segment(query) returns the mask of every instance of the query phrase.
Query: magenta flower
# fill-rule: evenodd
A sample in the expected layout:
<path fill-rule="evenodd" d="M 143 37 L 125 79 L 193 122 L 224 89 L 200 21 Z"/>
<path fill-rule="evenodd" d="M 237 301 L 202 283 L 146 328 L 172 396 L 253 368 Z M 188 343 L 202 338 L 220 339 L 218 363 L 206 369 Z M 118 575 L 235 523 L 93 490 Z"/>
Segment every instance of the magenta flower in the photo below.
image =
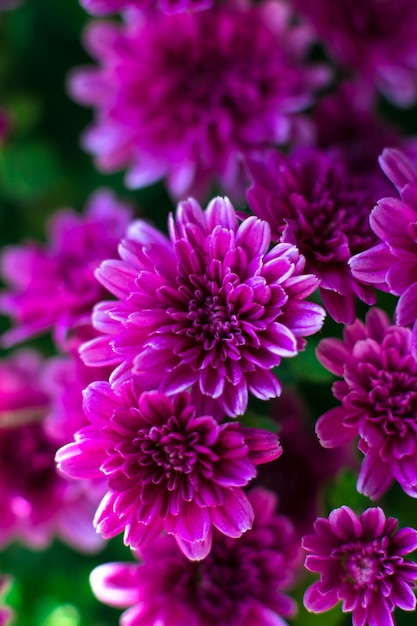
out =
<path fill-rule="evenodd" d="M 84 137 L 83 146 L 95 156 L 98 168 L 106 173 L 128 167 L 126 184 L 135 189 L 165 177 L 168 189 L 176 197 L 205 194 L 215 180 L 230 194 L 243 195 L 244 178 L 240 155 L 289 139 L 292 114 L 303 109 L 312 102 L 314 90 L 327 79 L 327 71 L 320 67 L 304 65 L 309 39 L 305 27 L 295 26 L 287 4 L 279 0 L 252 7 L 219 7 L 214 10 L 167 16 L 152 12 L 126 24 L 92 23 L 86 35 L 86 44 L 90 53 L 98 60 L 100 67 L 76 70 L 70 82 L 71 91 L 76 100 L 96 108 L 96 121 Z"/>
<path fill-rule="evenodd" d="M 358 480 L 358 490 L 373 499 L 379 498 L 389 487 L 395 478 L 409 496 L 417 498 L 417 361 L 410 353 L 411 333 L 409 329 L 391 325 L 385 313 L 378 309 L 371 309 L 367 316 L 365 325 L 358 320 L 345 329 L 344 340 L 327 338 L 320 342 L 317 352 L 318 359 L 326 368 L 345 380 L 334 383 L 333 394 L 343 405 L 332 409 L 321 416 L 316 425 L 316 430 L 323 447 L 334 447 L 359 436 L 359 448 L 364 456 Z"/>
<path fill-rule="evenodd" d="M 413 163 L 400 151 L 393 149 L 385 149 L 380 159 L 381 167 L 399 191 L 401 198 L 382 198 L 370 215 L 370 226 L 381 242 L 352 258 L 350 262 L 352 273 L 356 279 L 400 297 L 397 304 L 395 317 L 396 323 L 402 326 L 414 325 L 412 351 L 417 354 L 417 235 L 416 227 L 417 219 L 417 170 Z"/>
<path fill-rule="evenodd" d="M 353 277 L 348 264 L 351 255 L 366 249 L 375 242 L 376 238 L 369 226 L 369 215 L 376 199 L 371 192 L 367 179 L 356 177 L 349 173 L 343 163 L 334 156 L 311 149 L 299 149 L 287 157 L 277 151 L 271 152 L 266 160 L 249 162 L 249 171 L 254 184 L 247 193 L 250 206 L 256 215 L 270 224 L 274 240 L 296 245 L 306 260 L 306 271 L 315 274 L 320 280 L 320 294 L 328 312 L 338 322 L 352 322 L 355 317 L 355 296 L 370 304 L 376 302 L 373 290 L 361 284 Z"/>
<path fill-rule="evenodd" d="M 318 518 L 314 525 L 315 533 L 303 537 L 303 547 L 311 553 L 306 557 L 305 566 L 308 570 L 320 573 L 320 579 L 308 588 L 304 596 L 304 604 L 310 612 L 320 613 L 328 610 L 342 600 L 342 612 L 352 612 L 354 626 L 394 626 L 393 613 L 395 606 L 407 611 L 415 610 L 416 600 L 413 590 L 417 576 L 417 564 L 403 557 L 417 548 L 417 531 L 411 528 L 403 528 L 397 531 L 398 521 L 390 516 L 387 520 L 382 508 L 369 508 L 359 518 L 347 505 L 331 512 L 328 519 Z"/>
<path fill-rule="evenodd" d="M 366 93 L 373 85 L 389 99 L 399 106 L 409 106 L 416 102 L 417 96 L 417 58 L 415 41 L 417 37 L 417 4 L 412 0 L 399 0 L 395 2 L 376 0 L 318 0 L 313 3 L 309 0 L 295 0 L 295 5 L 306 18 L 310 20 L 320 39 L 334 59 L 347 69 L 356 72 L 362 83 L 362 88 Z"/>
<path fill-rule="evenodd" d="M 184 557 L 171 537 L 162 537 L 140 552 L 143 560 L 139 563 L 111 563 L 99 566 L 92 573 L 90 579 L 94 594 L 103 602 L 121 608 L 131 607 L 122 615 L 120 623 L 124 626 L 177 626 L 181 624 L 194 626 L 285 626 L 284 618 L 293 616 L 296 608 L 294 601 L 284 593 L 293 584 L 299 561 L 299 544 L 289 521 L 284 516 L 275 514 L 275 497 L 266 490 L 259 489 L 249 492 L 248 496 L 255 511 L 254 527 L 239 539 L 232 539 L 214 531 L 212 552 L 201 562 L 191 562 Z"/>
<path fill-rule="evenodd" d="M 179 204 L 176 218 L 169 218 L 170 241 L 146 222 L 138 221 L 132 225 L 119 249 L 122 260 L 104 262 L 96 274 L 102 284 L 121 301 L 100 303 L 93 317 L 96 328 L 107 335 L 86 344 L 81 352 L 87 364 L 100 365 L 121 363 L 110 379 L 116 387 L 133 375 L 143 389 L 158 389 L 168 393 L 180 392 L 196 384 L 204 395 L 216 399 L 226 415 L 234 416 L 245 413 L 249 393 L 263 400 L 279 395 L 281 388 L 272 368 L 278 366 L 282 357 L 295 356 L 305 343 L 301 337 L 318 332 L 323 322 L 324 312 L 320 306 L 303 300 L 317 287 L 317 278 L 303 274 L 304 260 L 295 247 L 289 244 L 281 244 L 270 249 L 270 229 L 267 223 L 252 216 L 239 225 L 235 211 L 227 199 L 218 198 L 211 201 L 205 213 L 193 199 Z"/>
<path fill-rule="evenodd" d="M 0 489 L 1 511 L 0 542 L 2 546 L 15 538 L 35 548 L 45 547 L 56 536 L 78 549 L 91 552 L 102 546 L 92 526 L 93 512 L 102 493 L 95 493 L 99 488 L 82 481 L 72 481 L 60 475 L 56 470 L 54 459 L 57 449 L 67 441 L 61 436 L 58 422 L 53 437 L 47 427 L 47 417 L 52 401 L 49 390 L 43 379 L 45 364 L 35 351 L 21 351 L 0 362 Z"/>
<path fill-rule="evenodd" d="M 142 546 L 154 539 L 164 530 L 174 536 L 182 550 L 191 559 L 202 559 L 210 552 L 213 526 L 230 537 L 238 537 L 252 526 L 254 511 L 242 489 L 256 474 L 255 464 L 271 461 L 282 453 L 276 434 L 265 431 L 243 428 L 236 422 L 219 424 L 216 418 L 203 412 L 187 391 L 170 397 L 157 391 L 141 393 L 137 385 L 127 383 L 120 389 L 120 395 L 113 392 L 109 383 L 91 383 L 85 392 L 85 411 L 92 424 L 77 433 L 74 442 L 61 448 L 56 457 L 60 468 L 74 478 L 96 478 L 106 475 L 109 489 L 97 511 L 94 523 L 98 531 L 107 539 L 123 531 L 125 543 L 135 548 Z"/>
<path fill-rule="evenodd" d="M 19 246 L 12 246 L 4 250 L 1 257 L 1 273 L 4 280 L 11 288 L 2 293 L 0 300 L 0 310 L 15 319 L 16 326 L 2 336 L 3 345 L 8 346 L 49 330 L 53 329 L 55 340 L 61 345 L 66 342 L 68 332 L 83 324 L 91 324 L 91 313 L 93 305 L 108 295 L 94 276 L 94 271 L 103 259 L 116 257 L 118 244 L 131 218 L 131 210 L 125 205 L 117 201 L 111 191 L 99 190 L 90 199 L 83 217 L 68 208 L 56 212 L 49 224 L 49 244 L 45 246 L 37 243 L 29 243 Z"/>
<path fill-rule="evenodd" d="M 114 13 L 131 9 L 143 10 L 151 7 L 156 3 L 164 13 L 170 14 L 193 10 L 201 10 L 210 8 L 214 0 L 161 0 L 157 3 L 152 0 L 81 0 L 81 5 L 90 13 L 99 16 Z"/>

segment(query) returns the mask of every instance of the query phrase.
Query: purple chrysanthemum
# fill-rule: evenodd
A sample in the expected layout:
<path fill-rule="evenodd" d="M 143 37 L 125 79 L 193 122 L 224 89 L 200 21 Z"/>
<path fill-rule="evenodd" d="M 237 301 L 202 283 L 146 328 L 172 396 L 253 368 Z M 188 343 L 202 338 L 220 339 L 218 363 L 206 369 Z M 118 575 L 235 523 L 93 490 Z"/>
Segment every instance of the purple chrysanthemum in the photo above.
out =
<path fill-rule="evenodd" d="M 304 604 L 309 611 L 320 613 L 328 610 L 342 600 L 342 612 L 352 612 L 354 626 L 394 626 L 393 613 L 395 607 L 408 611 L 415 610 L 416 600 L 413 590 L 417 576 L 417 564 L 403 557 L 417 548 L 417 531 L 411 528 L 403 528 L 397 531 L 398 521 L 393 517 L 386 518 L 382 508 L 369 508 L 359 518 L 347 505 L 331 512 L 328 519 L 318 518 L 314 525 L 315 533 L 304 537 L 302 546 L 312 554 L 306 556 L 305 566 L 308 570 L 321 573 L 320 579 L 307 589 L 304 598 Z"/>
<path fill-rule="evenodd" d="M 199 386 L 201 393 L 217 400 L 226 415 L 234 416 L 245 413 L 249 392 L 262 400 L 279 395 L 281 386 L 271 369 L 279 365 L 282 357 L 294 356 L 304 345 L 303 337 L 317 332 L 322 326 L 325 311 L 319 306 L 303 299 L 317 288 L 318 281 L 314 276 L 303 274 L 304 260 L 294 245 L 281 244 L 270 249 L 270 225 L 252 216 L 239 224 L 235 211 L 227 199 L 218 198 L 211 201 L 205 213 L 193 199 L 179 204 L 175 220 L 171 215 L 169 224 L 170 240 L 143 221 L 137 221 L 130 228 L 119 249 L 122 261 L 106 261 L 97 272 L 98 278 L 107 289 L 119 298 L 119 302 L 105 302 L 97 306 L 93 318 L 96 328 L 107 335 L 86 344 L 82 351 L 87 364 L 121 363 L 110 379 L 116 387 L 133 375 L 144 389 L 156 389 L 169 393 L 182 391 L 195 384 Z"/>
<path fill-rule="evenodd" d="M 164 13 L 171 14 L 192 10 L 197 11 L 210 8 L 215 0 L 159 0 L 156 4 L 155 0 L 80 0 L 83 7 L 90 13 L 94 15 L 100 16 L 118 12 L 122 12 L 130 9 L 141 10 L 151 8 L 155 3 Z"/>
<path fill-rule="evenodd" d="M 370 215 L 370 226 L 381 242 L 353 257 L 350 262 L 352 273 L 357 279 L 400 297 L 397 304 L 395 317 L 396 323 L 402 326 L 414 325 L 413 336 L 413 352 L 417 355 L 417 194 L 417 170 L 413 163 L 401 152 L 395 149 L 385 149 L 380 159 L 381 167 L 399 191 L 401 198 L 382 198 Z"/>
<path fill-rule="evenodd" d="M 276 151 L 270 153 L 266 161 L 249 161 L 249 170 L 254 185 L 248 190 L 248 201 L 255 214 L 270 224 L 274 239 L 284 243 L 295 244 L 306 259 L 306 271 L 313 273 L 320 279 L 320 291 L 324 305 L 331 316 L 338 322 L 352 322 L 355 317 L 355 297 L 357 296 L 369 304 L 375 303 L 374 291 L 355 280 L 348 265 L 351 255 L 368 248 L 377 239 L 369 227 L 369 215 L 376 201 L 366 178 L 354 177 L 336 157 L 313 149 L 299 149 L 288 157 Z"/>
<path fill-rule="evenodd" d="M 276 434 L 265 431 L 243 428 L 237 422 L 219 423 L 214 417 L 205 413 L 186 391 L 171 397 L 155 391 L 141 393 L 134 383 L 126 383 L 118 394 L 114 393 L 108 383 L 92 383 L 85 392 L 85 410 L 92 424 L 76 433 L 75 442 L 64 447 L 57 453 L 57 461 L 61 469 L 74 478 L 96 478 L 106 475 L 109 489 L 96 513 L 95 527 L 107 539 L 125 530 L 125 544 L 140 547 L 156 537 L 164 530 L 175 537 L 182 550 L 191 559 L 203 559 L 211 549 L 212 525 L 230 537 L 238 537 L 252 526 L 253 510 L 242 489 L 256 476 L 256 464 L 272 461 L 282 453 Z"/>
<path fill-rule="evenodd" d="M 47 419 L 52 400 L 47 383 L 43 379 L 45 364 L 36 352 L 23 350 L 0 362 L 0 494 L 1 508 L 0 545 L 4 545 L 13 539 L 17 539 L 33 547 L 45 547 L 56 535 L 77 549 L 95 551 L 102 545 L 92 526 L 94 511 L 102 491 L 95 494 L 91 484 L 81 481 L 73 481 L 65 478 L 57 472 L 54 459 L 57 449 L 68 440 L 61 436 L 58 422 L 52 436 L 47 427 Z"/>
<path fill-rule="evenodd" d="M 11 345 L 53 328 L 55 340 L 61 345 L 67 341 L 67 333 L 82 324 L 91 324 L 91 313 L 93 305 L 108 295 L 95 278 L 94 271 L 103 259 L 117 257 L 117 246 L 131 218 L 131 210 L 116 199 L 111 191 L 101 189 L 90 198 L 83 217 L 68 208 L 56 212 L 49 224 L 49 242 L 47 246 L 36 243 L 8 247 L 1 254 L 1 273 L 4 280 L 11 287 L 0 296 L 0 311 L 15 319 L 17 326 L 2 336 L 3 345 Z"/>
<path fill-rule="evenodd" d="M 371 309 L 367 316 L 365 325 L 358 320 L 345 329 L 344 340 L 327 338 L 320 342 L 317 352 L 318 359 L 328 370 L 345 379 L 334 384 L 333 393 L 342 404 L 321 416 L 316 425 L 316 431 L 323 446 L 333 448 L 359 435 L 359 449 L 365 454 L 358 480 L 358 490 L 373 499 L 380 497 L 396 479 L 404 491 L 412 497 L 417 497 L 417 361 L 410 353 L 411 333 L 409 329 L 391 325 L 385 313 L 378 309 Z"/>
<path fill-rule="evenodd" d="M 372 212 L 370 222 L 372 229 L 382 242 L 354 257 L 350 263 L 353 273 L 361 280 L 400 297 L 397 310 L 398 323 L 407 325 L 417 320 L 417 310 L 414 305 L 416 288 L 415 274 L 417 263 L 417 246 L 414 232 L 417 219 L 417 202 L 415 198 L 417 187 L 417 169 L 404 153 L 396 149 L 388 148 L 383 151 L 379 161 L 383 170 L 397 188 L 401 198 L 382 198 Z"/>
<path fill-rule="evenodd" d="M 362 82 L 362 88 L 365 92 L 373 85 L 398 106 L 410 106 L 417 100 L 417 58 L 415 42 L 417 37 L 417 6 L 414 0 L 399 0 L 395 2 L 376 0 L 317 0 L 313 3 L 309 0 L 295 0 L 295 6 L 311 21 L 321 40 L 335 59 L 349 70 L 356 72 Z"/>
<path fill-rule="evenodd" d="M 188 561 L 180 551 L 171 537 L 160 537 L 151 546 L 140 551 L 143 561 L 139 563 L 111 563 L 100 566 L 93 571 L 90 579 L 94 593 L 102 601 L 120 608 L 132 607 L 121 616 L 121 626 L 180 626 L 262 626 L 285 626 L 286 622 L 282 618 L 294 616 L 296 607 L 294 601 L 284 593 L 293 583 L 298 566 L 299 543 L 287 518 L 276 514 L 274 495 L 265 490 L 258 489 L 249 492 L 248 496 L 255 511 L 255 521 L 252 529 L 239 539 L 232 539 L 214 531 L 212 551 L 204 561 L 197 563 Z"/>
<path fill-rule="evenodd" d="M 240 163 L 241 155 L 288 139 L 291 115 L 311 103 L 314 90 L 327 79 L 327 70 L 303 65 L 309 43 L 307 31 L 303 27 L 295 26 L 286 3 L 278 0 L 251 7 L 219 7 L 213 10 L 168 16 L 156 13 L 130 20 L 128 24 L 93 23 L 87 32 L 86 43 L 90 52 L 99 62 L 101 67 L 78 69 L 70 81 L 72 95 L 81 102 L 97 108 L 96 122 L 83 138 L 84 147 L 96 156 L 97 167 L 106 172 L 128 167 L 127 183 L 129 187 L 141 187 L 164 177 L 173 196 L 202 195 L 213 181 L 220 181 L 227 193 L 242 195 L 243 170 Z"/>

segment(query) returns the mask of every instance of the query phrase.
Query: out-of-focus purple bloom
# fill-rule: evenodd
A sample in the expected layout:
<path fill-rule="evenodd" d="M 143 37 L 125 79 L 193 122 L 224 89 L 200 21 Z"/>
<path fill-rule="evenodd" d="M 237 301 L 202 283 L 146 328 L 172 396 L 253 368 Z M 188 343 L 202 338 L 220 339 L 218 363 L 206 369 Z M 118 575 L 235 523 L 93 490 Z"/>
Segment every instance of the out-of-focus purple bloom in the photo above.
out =
<path fill-rule="evenodd" d="M 396 309 L 396 323 L 402 326 L 414 325 L 413 336 L 413 352 L 417 355 L 417 194 L 417 168 L 403 153 L 395 149 L 385 149 L 380 159 L 381 167 L 399 191 L 401 198 L 382 198 L 370 215 L 370 226 L 381 242 L 353 257 L 350 262 L 352 273 L 357 279 L 400 297 Z"/>
<path fill-rule="evenodd" d="M 106 15 L 131 9 L 140 10 L 151 8 L 155 3 L 164 13 L 171 14 L 192 10 L 197 11 L 210 8 L 215 0 L 159 0 L 156 4 L 155 0 L 81 0 L 81 5 L 91 14 L 99 16 Z"/>
<path fill-rule="evenodd" d="M 77 69 L 70 81 L 71 94 L 81 103 L 97 107 L 96 121 L 84 137 L 82 145 L 96 157 L 98 169 L 107 172 L 128 168 L 126 183 L 129 187 L 141 187 L 165 177 L 168 189 L 175 197 L 202 196 L 216 180 L 231 195 L 243 195 L 244 172 L 240 161 L 242 154 L 286 141 L 289 137 L 292 115 L 308 106 L 313 101 L 313 92 L 327 80 L 327 70 L 304 63 L 310 40 L 308 29 L 295 25 L 287 3 L 273 0 L 256 6 L 220 7 L 213 10 L 168 16 L 156 13 L 130 20 L 127 24 L 93 23 L 85 36 L 87 48 L 100 63 L 100 67 Z"/>
<path fill-rule="evenodd" d="M 374 86 L 398 106 L 409 106 L 416 102 L 417 93 L 417 6 L 414 0 L 399 0 L 395 2 L 376 0 L 317 0 L 313 3 L 309 0 L 295 0 L 295 5 L 300 11 L 313 25 L 320 39 L 337 62 L 356 73 L 360 79 L 365 92 Z"/>
<path fill-rule="evenodd" d="M 140 551 L 143 561 L 139 563 L 111 563 L 100 566 L 93 571 L 90 578 L 93 591 L 99 599 L 108 604 L 121 608 L 131 607 L 121 616 L 121 626 L 180 626 L 262 626 L 286 626 L 284 618 L 293 616 L 296 609 L 295 602 L 283 592 L 290 588 L 293 583 L 298 568 L 299 544 L 288 519 L 284 516 L 275 514 L 275 497 L 266 490 L 259 489 L 249 492 L 248 496 L 255 512 L 254 527 L 239 539 L 232 539 L 214 531 L 212 551 L 204 561 L 197 563 L 188 561 L 180 551 L 171 537 L 161 537 L 150 546 Z"/>
<path fill-rule="evenodd" d="M 271 403 L 269 414 L 278 423 L 280 441 L 285 453 L 277 460 L 259 467 L 255 484 L 263 486 L 275 492 L 278 496 L 280 513 L 289 517 L 300 536 L 310 531 L 319 512 L 318 510 L 323 488 L 327 482 L 333 481 L 343 467 L 357 467 L 353 455 L 353 450 L 350 444 L 336 450 L 324 449 L 320 444 L 314 431 L 314 424 L 308 420 L 308 409 L 301 400 L 299 394 L 285 389 L 282 396 Z"/>
<path fill-rule="evenodd" d="M 322 326 L 325 311 L 318 305 L 304 300 L 318 285 L 317 277 L 302 274 L 305 262 L 295 246 L 284 243 L 271 248 L 270 225 L 252 216 L 239 224 L 235 211 L 227 199 L 215 198 L 204 212 L 193 199 L 179 204 L 176 217 L 169 217 L 170 240 L 143 221 L 133 223 L 119 248 L 121 260 L 104 262 L 96 274 L 103 285 L 121 301 L 100 303 L 93 316 L 96 329 L 107 334 L 84 345 L 82 355 L 88 365 L 120 364 L 110 379 L 116 387 L 133 375 L 143 389 L 158 389 L 168 393 L 180 392 L 195 384 L 205 396 L 216 399 L 225 413 L 231 416 L 243 414 L 247 406 L 249 392 L 262 400 L 280 395 L 281 387 L 271 368 L 278 366 L 282 357 L 294 357 L 306 342 L 302 337 L 316 333 Z"/>
<path fill-rule="evenodd" d="M 370 304 L 376 302 L 373 290 L 359 282 L 352 276 L 348 261 L 352 255 L 366 249 L 375 242 L 376 238 L 369 226 L 369 215 L 376 200 L 366 178 L 354 177 L 335 156 L 312 149 L 298 149 L 288 157 L 276 151 L 270 153 L 266 161 L 251 160 L 248 165 L 253 184 L 248 193 L 248 201 L 255 214 L 270 224 L 274 240 L 296 245 L 306 260 L 306 271 L 315 274 L 320 280 L 320 292 L 324 304 L 330 315 L 338 322 L 352 322 L 355 317 L 355 296 Z"/>
<path fill-rule="evenodd" d="M 358 480 L 358 490 L 373 499 L 379 498 L 389 487 L 395 478 L 406 493 L 412 497 L 417 497 L 417 360 L 410 354 L 411 332 L 408 328 L 391 325 L 385 313 L 378 309 L 371 309 L 367 316 L 365 325 L 358 320 L 345 329 L 344 340 L 327 338 L 320 342 L 317 352 L 318 359 L 328 369 L 345 380 L 334 383 L 333 394 L 343 404 L 326 412 L 317 422 L 316 431 L 323 446 L 335 447 L 359 436 L 359 449 L 365 454 Z"/>
<path fill-rule="evenodd" d="M 2 338 L 3 345 L 8 346 L 49 330 L 53 329 L 55 340 L 61 345 L 67 341 L 67 333 L 78 326 L 91 323 L 92 306 L 108 295 L 95 278 L 94 271 L 104 259 L 117 257 L 117 246 L 131 218 L 131 210 L 116 199 L 111 191 L 99 190 L 90 198 L 84 215 L 80 215 L 69 209 L 58 210 L 49 223 L 49 242 L 47 246 L 32 242 L 23 245 L 7 247 L 1 254 L 1 275 L 10 288 L 0 296 L 0 310 L 16 320 L 16 327 L 5 333 Z"/>
<path fill-rule="evenodd" d="M 127 383 L 120 389 L 120 395 L 114 393 L 108 382 L 90 384 L 85 393 L 85 411 L 92 424 L 77 433 L 74 442 L 63 447 L 57 454 L 58 466 L 70 476 L 77 478 L 96 478 L 106 475 L 109 489 L 96 513 L 95 527 L 107 539 L 125 530 L 124 539 L 126 544 L 136 548 L 148 543 L 164 530 L 175 537 L 182 550 L 191 559 L 203 559 L 211 549 L 212 525 L 230 537 L 238 537 L 252 526 L 253 510 L 242 489 L 256 476 L 256 464 L 270 461 L 278 457 L 282 451 L 276 435 L 266 431 L 242 428 L 238 422 L 219 423 L 214 417 L 203 412 L 187 391 L 171 397 L 155 391 L 141 393 L 137 385 Z"/>
<path fill-rule="evenodd" d="M 406 611 L 415 610 L 416 600 L 413 590 L 417 576 L 417 564 L 404 558 L 408 554 L 417 548 L 417 531 L 411 528 L 404 528 L 397 530 L 398 520 L 392 517 L 386 518 L 382 508 L 369 508 L 359 518 L 347 505 L 331 512 L 328 519 L 318 518 L 314 525 L 315 533 L 304 537 L 302 546 L 312 554 L 306 556 L 305 566 L 308 570 L 320 573 L 321 579 L 308 588 L 304 596 L 304 604 L 309 611 L 316 613 L 326 612 L 342 600 L 342 612 L 352 612 L 354 626 L 394 626 L 393 612 L 396 607 Z"/>
<path fill-rule="evenodd" d="M 100 547 L 101 543 L 92 526 L 93 515 L 100 495 L 94 496 L 90 485 L 80 481 L 71 481 L 57 473 L 54 459 L 56 450 L 68 440 L 61 436 L 58 425 L 52 437 L 45 426 L 52 399 L 42 379 L 45 364 L 35 352 L 23 350 L 0 362 L 0 489 L 1 511 L 0 544 L 4 545 L 12 539 L 17 539 L 33 547 L 45 547 L 56 535 L 80 550 L 93 551 Z"/>
<path fill-rule="evenodd" d="M 311 131 L 313 143 L 319 148 L 335 156 L 339 160 L 343 160 L 348 171 L 356 176 L 365 177 L 379 198 L 392 193 L 392 186 L 380 168 L 378 162 L 378 157 L 386 146 L 396 146 L 405 145 L 405 139 L 397 128 L 388 124 L 378 113 L 374 99 L 363 93 L 362 85 L 352 82 L 346 82 L 339 85 L 338 89 L 322 97 L 317 103 L 312 113 L 311 121 L 312 127 Z"/>
<path fill-rule="evenodd" d="M 50 394 L 50 405 L 45 425 L 47 432 L 53 437 L 59 434 L 59 441 L 71 441 L 75 432 L 88 424 L 88 420 L 84 412 L 82 391 L 93 381 L 107 381 L 111 373 L 111 368 L 107 367 L 99 368 L 92 368 L 85 365 L 76 351 L 71 350 L 69 354 L 49 359 L 43 370 L 42 381 Z"/>

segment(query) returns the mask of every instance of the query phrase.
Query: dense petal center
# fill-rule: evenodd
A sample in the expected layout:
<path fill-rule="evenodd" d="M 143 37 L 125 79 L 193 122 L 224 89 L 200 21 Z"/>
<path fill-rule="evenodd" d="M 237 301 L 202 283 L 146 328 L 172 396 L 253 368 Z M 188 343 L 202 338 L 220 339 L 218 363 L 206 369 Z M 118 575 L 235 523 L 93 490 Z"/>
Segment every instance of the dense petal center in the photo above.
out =
<path fill-rule="evenodd" d="M 374 585 L 382 578 L 384 573 L 383 560 L 386 555 L 381 546 L 381 540 L 376 539 L 367 543 L 357 542 L 353 542 L 342 546 L 333 552 L 333 556 L 340 559 L 342 567 L 344 581 L 350 584 L 356 589 L 363 589 Z"/>
<path fill-rule="evenodd" d="M 226 303 L 220 295 L 203 295 L 200 291 L 195 291 L 195 297 L 190 300 L 187 317 L 190 321 L 191 325 L 187 332 L 187 336 L 194 338 L 198 342 L 203 342 L 205 350 L 213 348 L 218 343 L 222 341 L 232 341 L 238 337 L 241 333 L 237 317 L 234 313 L 231 305 Z"/>
<path fill-rule="evenodd" d="M 253 548 L 244 545 L 241 550 L 236 542 L 219 538 L 213 545 L 212 550 L 208 557 L 188 570 L 188 575 L 182 582 L 182 587 L 177 590 L 183 596 L 185 603 L 192 603 L 200 614 L 205 616 L 207 623 L 226 623 L 226 619 L 232 621 L 253 598 L 261 597 L 268 585 L 268 579 L 267 566 L 263 561 L 262 557 L 266 558 L 268 553 L 264 554 L 261 550 L 259 555 Z"/>
<path fill-rule="evenodd" d="M 164 473 L 168 479 L 172 472 L 190 473 L 193 470 L 199 456 L 194 447 L 200 443 L 200 435 L 197 431 L 183 432 L 178 427 L 178 421 L 175 417 L 171 417 L 166 425 L 161 426 L 153 426 L 148 432 L 144 431 L 140 432 L 133 443 L 138 445 L 140 452 L 138 461 L 140 465 L 146 465 L 150 462 L 154 464 L 156 471 L 159 467 Z"/>
<path fill-rule="evenodd" d="M 305 196 L 295 196 L 292 201 L 294 205 L 296 221 L 290 223 L 295 232 L 295 238 L 301 252 L 309 259 L 313 259 L 317 262 L 345 261 L 349 259 L 350 255 L 365 249 L 375 241 L 375 237 L 369 228 L 369 214 L 373 204 L 372 200 L 359 184 L 339 180 L 342 174 L 337 168 L 333 168 L 323 174 L 318 180 L 314 181 Z"/>
<path fill-rule="evenodd" d="M 409 376 L 407 372 L 392 372 L 380 371 L 378 376 L 370 380 L 372 388 L 369 394 L 369 398 L 373 406 L 373 419 L 379 421 L 386 434 L 395 434 L 404 435 L 407 431 L 407 425 L 417 424 L 417 378 Z"/>

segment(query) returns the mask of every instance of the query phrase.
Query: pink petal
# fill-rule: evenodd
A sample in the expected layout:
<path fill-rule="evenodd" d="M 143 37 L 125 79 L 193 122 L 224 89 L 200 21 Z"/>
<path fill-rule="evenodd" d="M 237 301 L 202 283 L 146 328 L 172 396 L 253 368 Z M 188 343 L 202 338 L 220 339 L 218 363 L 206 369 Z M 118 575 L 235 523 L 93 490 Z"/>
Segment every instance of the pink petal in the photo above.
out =
<path fill-rule="evenodd" d="M 251 528 L 254 518 L 254 513 L 251 505 L 247 497 L 241 489 L 229 489 L 225 491 L 224 505 L 210 509 L 212 522 L 216 528 L 226 535 L 235 538 L 241 537 L 242 533 Z"/>
<path fill-rule="evenodd" d="M 305 592 L 303 600 L 304 605 L 308 611 L 315 613 L 320 613 L 331 609 L 339 600 L 335 589 L 325 594 L 320 593 L 320 582 L 315 582 Z"/>
<path fill-rule="evenodd" d="M 325 448 L 333 448 L 345 444 L 357 435 L 357 429 L 353 427 L 347 427 L 343 424 L 346 417 L 346 410 L 342 407 L 336 407 L 323 414 L 316 423 L 316 432 L 321 444 Z"/>
<path fill-rule="evenodd" d="M 210 516 L 208 507 L 202 508 L 200 507 L 191 501 L 192 502 L 185 502 L 182 510 L 177 517 L 175 526 L 176 530 L 176 535 L 180 536 L 185 541 L 192 543 L 201 542 L 206 539 L 210 529 Z"/>

